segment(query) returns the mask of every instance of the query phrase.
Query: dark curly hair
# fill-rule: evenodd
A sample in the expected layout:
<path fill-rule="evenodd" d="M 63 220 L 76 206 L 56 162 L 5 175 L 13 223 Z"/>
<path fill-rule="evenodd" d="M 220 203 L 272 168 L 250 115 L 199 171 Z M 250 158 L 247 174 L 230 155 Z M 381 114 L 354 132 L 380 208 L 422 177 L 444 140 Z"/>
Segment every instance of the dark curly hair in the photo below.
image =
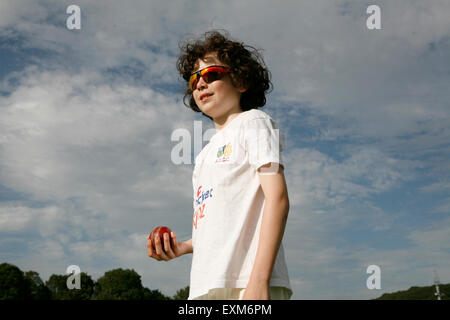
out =
<path fill-rule="evenodd" d="M 197 112 L 199 112 L 211 119 L 213 119 L 202 112 L 196 104 L 189 86 L 189 79 L 191 75 L 195 70 L 198 59 L 204 58 L 206 54 L 213 52 L 217 52 L 217 58 L 223 63 L 231 68 L 230 76 L 232 84 L 236 87 L 243 87 L 247 89 L 241 96 L 240 101 L 240 106 L 242 111 L 259 108 L 265 105 L 266 101 L 266 93 L 270 92 L 273 86 L 270 80 L 271 75 L 265 64 L 261 54 L 254 47 L 246 45 L 237 41 L 233 41 L 227 32 L 222 33 L 214 29 L 203 34 L 203 38 L 195 39 L 191 41 L 181 42 L 179 47 L 181 52 L 177 62 L 177 70 L 186 82 L 186 90 L 184 95 L 183 102 L 186 106 Z M 186 103 L 186 99 L 189 99 L 189 103 Z"/>

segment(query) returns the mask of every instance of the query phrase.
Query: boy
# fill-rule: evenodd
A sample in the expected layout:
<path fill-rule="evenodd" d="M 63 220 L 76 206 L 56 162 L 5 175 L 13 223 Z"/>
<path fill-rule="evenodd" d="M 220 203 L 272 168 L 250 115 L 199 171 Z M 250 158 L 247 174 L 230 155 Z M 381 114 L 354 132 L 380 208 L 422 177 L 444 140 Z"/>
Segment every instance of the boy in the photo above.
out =
<path fill-rule="evenodd" d="M 280 153 L 281 149 L 276 125 L 266 113 L 257 109 L 265 105 L 265 95 L 271 86 L 268 70 L 263 67 L 264 63 L 258 53 L 252 48 L 231 40 L 217 31 L 205 32 L 205 39 L 185 44 L 176 66 L 188 85 L 184 98 L 190 98 L 189 107 L 214 121 L 216 132 L 196 158 L 193 175 L 194 209 L 192 236 L 190 240 L 178 243 L 174 232 L 164 235 L 163 243 L 156 238 L 154 245 L 149 238 L 147 244 L 149 256 L 157 260 L 167 261 L 187 253 L 193 253 L 190 281 L 189 299 L 289 299 L 292 294 L 283 249 L 281 244 L 289 209 L 289 201 Z"/>

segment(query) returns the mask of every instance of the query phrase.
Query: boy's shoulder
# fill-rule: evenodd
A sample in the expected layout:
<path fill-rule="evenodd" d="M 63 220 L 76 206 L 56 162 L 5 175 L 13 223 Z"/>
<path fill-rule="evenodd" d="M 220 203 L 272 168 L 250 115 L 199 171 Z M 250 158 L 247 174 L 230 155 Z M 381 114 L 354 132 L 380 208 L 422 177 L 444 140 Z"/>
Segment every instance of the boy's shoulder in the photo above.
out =
<path fill-rule="evenodd" d="M 245 112 L 245 114 L 242 118 L 242 120 L 240 124 L 241 128 L 245 128 L 257 126 L 258 128 L 262 124 L 258 122 L 254 122 L 255 120 L 259 120 L 273 128 L 278 129 L 278 125 L 277 124 L 269 114 L 261 110 L 257 109 L 252 109 L 250 110 Z"/>
<path fill-rule="evenodd" d="M 262 118 L 266 119 L 271 117 L 265 112 L 259 109 L 252 109 L 247 111 L 246 112 L 246 117 L 245 115 L 246 120 L 251 120 L 261 118 Z"/>
<path fill-rule="evenodd" d="M 241 124 L 243 125 L 247 124 L 251 121 L 258 119 L 267 120 L 272 120 L 271 116 L 265 112 L 261 110 L 257 109 L 253 109 L 243 112 L 245 113 L 242 118 Z"/>
<path fill-rule="evenodd" d="M 273 121 L 271 117 L 268 114 L 261 110 L 255 109 L 251 109 L 246 111 L 245 111 L 238 115 L 235 120 L 232 121 L 222 132 L 223 134 L 216 133 L 211 140 L 212 140 L 216 137 L 222 136 L 223 137 L 227 137 L 231 134 L 232 135 L 237 135 L 242 134 L 242 131 L 244 131 L 250 127 L 252 127 L 252 123 L 254 120 Z"/>

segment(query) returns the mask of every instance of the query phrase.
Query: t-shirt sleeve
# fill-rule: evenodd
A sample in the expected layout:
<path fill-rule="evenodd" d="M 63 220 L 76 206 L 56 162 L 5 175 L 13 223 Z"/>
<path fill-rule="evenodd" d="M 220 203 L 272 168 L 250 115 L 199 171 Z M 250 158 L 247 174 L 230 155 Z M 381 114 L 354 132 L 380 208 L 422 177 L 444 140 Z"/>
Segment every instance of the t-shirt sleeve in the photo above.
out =
<path fill-rule="evenodd" d="M 256 118 L 248 121 L 244 127 L 244 132 L 245 142 L 250 164 L 256 170 L 262 166 L 269 163 L 273 163 L 269 169 L 269 167 L 261 168 L 261 172 L 265 172 L 274 173 L 278 172 L 278 165 L 284 166 L 284 162 L 281 153 L 284 148 L 284 135 L 279 130 L 275 122 L 270 118 Z"/>

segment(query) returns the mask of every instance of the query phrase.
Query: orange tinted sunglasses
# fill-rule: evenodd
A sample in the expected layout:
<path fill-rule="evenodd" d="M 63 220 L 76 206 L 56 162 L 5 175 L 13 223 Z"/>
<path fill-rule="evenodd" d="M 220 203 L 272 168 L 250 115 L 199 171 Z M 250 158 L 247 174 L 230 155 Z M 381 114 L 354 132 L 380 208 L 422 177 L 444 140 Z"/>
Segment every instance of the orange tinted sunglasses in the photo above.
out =
<path fill-rule="evenodd" d="M 222 79 L 225 75 L 231 71 L 229 67 L 219 66 L 213 65 L 215 66 L 210 66 L 193 73 L 190 77 L 189 84 L 189 88 L 192 92 L 193 91 L 197 88 L 197 85 L 201 77 L 203 78 L 205 82 L 209 84 L 210 83 L 214 81 Z"/>

